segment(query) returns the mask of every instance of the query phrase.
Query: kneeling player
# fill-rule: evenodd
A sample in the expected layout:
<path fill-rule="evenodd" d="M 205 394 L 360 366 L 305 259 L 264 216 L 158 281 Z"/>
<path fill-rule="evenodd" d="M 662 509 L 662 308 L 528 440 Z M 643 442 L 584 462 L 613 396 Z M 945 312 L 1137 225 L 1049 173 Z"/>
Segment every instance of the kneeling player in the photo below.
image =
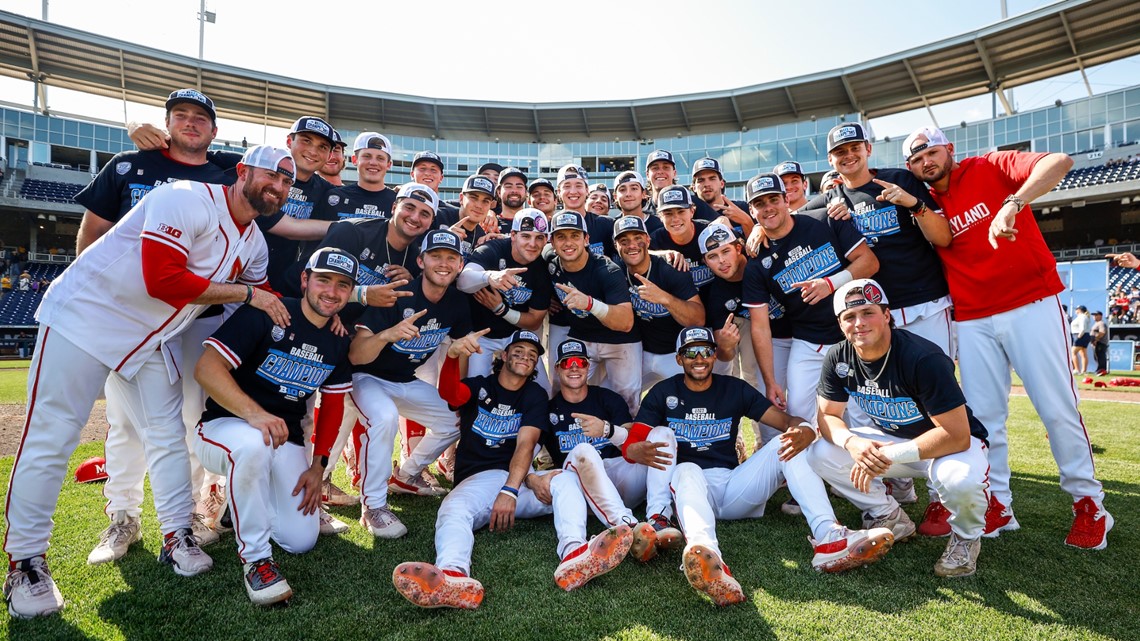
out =
<path fill-rule="evenodd" d="M 335 335 L 328 321 L 346 305 L 357 278 L 357 262 L 348 252 L 326 247 L 313 254 L 302 276 L 302 299 L 282 299 L 291 321 L 287 327 L 276 326 L 267 315 L 247 305 L 238 309 L 205 343 L 206 347 L 194 375 L 209 396 L 199 429 L 195 450 L 206 470 L 227 477 L 226 489 L 247 592 L 254 604 L 266 605 L 290 599 L 293 592 L 271 556 L 270 537 L 291 554 L 309 551 L 317 541 L 323 472 L 340 424 L 343 396 L 351 387 L 348 353 L 350 338 Z M 318 391 L 322 391 L 322 407 L 317 424 L 313 460 L 308 462 L 301 423 L 306 411 L 306 400 Z"/>
<path fill-rule="evenodd" d="M 529 518 L 551 514 L 551 507 L 541 502 L 523 482 L 531 466 L 547 406 L 547 394 L 534 380 L 538 358 L 544 353 L 539 336 L 527 330 L 516 331 L 491 375 L 459 379 L 459 359 L 478 351 L 482 330 L 451 343 L 440 375 L 439 394 L 452 407 L 458 409 L 461 435 L 456 451 L 455 486 L 443 501 L 437 516 L 435 540 L 436 565 L 413 561 L 396 566 L 392 580 L 399 593 L 413 603 L 426 608 L 447 607 L 476 609 L 483 600 L 483 584 L 469 576 L 475 531 L 489 524 L 492 532 L 510 530 L 516 517 Z"/>
<path fill-rule="evenodd" d="M 950 541 L 934 569 L 939 577 L 969 576 L 975 572 L 988 501 L 986 429 L 970 410 L 954 375 L 954 364 L 936 344 L 905 330 L 893 328 L 886 295 L 874 279 L 855 280 L 836 290 L 833 306 L 846 340 L 831 348 L 824 362 L 819 386 L 820 430 L 824 439 L 810 448 L 808 458 L 819 474 L 841 494 L 865 512 L 864 523 L 883 520 L 873 515 L 900 511 L 894 499 L 873 479 L 926 476 L 949 514 Z M 849 398 L 853 400 L 872 418 L 873 426 L 849 429 L 842 417 Z"/>

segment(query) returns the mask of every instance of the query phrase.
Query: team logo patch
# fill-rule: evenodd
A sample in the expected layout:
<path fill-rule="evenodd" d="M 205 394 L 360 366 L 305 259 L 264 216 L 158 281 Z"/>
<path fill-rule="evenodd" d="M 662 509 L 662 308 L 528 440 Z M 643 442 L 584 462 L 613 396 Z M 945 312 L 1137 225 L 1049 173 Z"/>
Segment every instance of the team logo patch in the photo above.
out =
<path fill-rule="evenodd" d="M 709 169 L 718 170 L 717 164 L 715 160 L 710 158 L 706 158 L 698 161 L 694 166 L 694 170 L 700 170 Z"/>
<path fill-rule="evenodd" d="M 766 190 L 774 190 L 776 187 L 772 178 L 768 176 L 760 176 L 752 182 L 752 192 L 758 192 Z"/>
<path fill-rule="evenodd" d="M 184 232 L 176 228 L 164 223 L 160 223 L 158 226 L 158 231 L 174 238 L 180 238 Z"/>
<path fill-rule="evenodd" d="M 738 306 L 738 301 L 735 299 L 731 299 L 725 302 L 725 308 L 731 312 L 736 310 Z"/>
<path fill-rule="evenodd" d="M 126 161 L 116 163 L 115 171 L 120 175 L 124 175 L 129 172 L 132 166 L 130 162 Z"/>
<path fill-rule="evenodd" d="M 551 425 L 556 425 L 559 421 L 559 417 L 555 412 L 554 414 L 553 412 L 549 414 L 549 418 Z"/>
<path fill-rule="evenodd" d="M 552 275 L 554 275 L 557 271 L 557 266 L 553 263 L 549 263 L 548 266 L 548 272 Z"/>
<path fill-rule="evenodd" d="M 871 283 L 867 283 L 862 288 L 862 293 L 867 302 L 873 304 L 880 304 L 883 298 L 883 293 L 877 286 Z"/>
<path fill-rule="evenodd" d="M 406 319 L 411 317 L 416 312 L 410 308 L 408 308 L 403 310 L 403 318 Z"/>
<path fill-rule="evenodd" d="M 570 225 L 571 226 L 578 227 L 577 215 L 567 213 L 558 215 L 555 219 L 554 224 L 556 226 Z"/>
<path fill-rule="evenodd" d="M 679 399 L 675 396 L 668 396 L 666 399 L 666 404 L 668 409 L 673 410 L 671 409 L 676 409 L 679 403 Z"/>
<path fill-rule="evenodd" d="M 773 263 L 773 258 L 770 256 L 765 256 L 761 261 L 762 266 L 766 269 L 770 269 Z"/>
<path fill-rule="evenodd" d="M 478 393 L 478 399 L 481 401 L 488 399 L 488 393 L 486 389 L 481 386 Z"/>
<path fill-rule="evenodd" d="M 360 260 L 366 260 L 373 255 L 372 251 L 366 247 L 360 254 Z"/>
<path fill-rule="evenodd" d="M 489 179 L 479 177 L 472 180 L 472 186 L 479 189 L 489 191 L 494 191 L 494 185 Z"/>
<path fill-rule="evenodd" d="M 285 334 L 284 328 L 275 325 L 271 331 L 271 336 L 273 341 L 277 342 L 283 339 Z"/>
<path fill-rule="evenodd" d="M 856 127 L 852 126 L 845 126 L 836 131 L 835 140 L 845 140 L 851 138 L 858 138 L 858 131 Z"/>
<path fill-rule="evenodd" d="M 332 206 L 337 205 L 340 201 L 340 196 L 333 194 L 328 197 L 328 204 Z"/>
<path fill-rule="evenodd" d="M 456 246 L 456 236 L 448 232 L 440 232 L 432 235 L 431 244 L 445 244 L 454 247 Z"/>
<path fill-rule="evenodd" d="M 506 269 L 506 262 L 505 258 L 500 258 L 499 261 L 499 269 L 501 270 Z"/>
<path fill-rule="evenodd" d="M 666 192 L 662 195 L 662 202 L 665 203 L 684 202 L 684 196 L 680 190 L 674 190 Z"/>
<path fill-rule="evenodd" d="M 304 128 L 306 130 L 316 132 L 326 136 L 331 136 L 331 132 L 328 126 L 322 121 L 315 119 L 310 119 L 305 121 Z"/>
<path fill-rule="evenodd" d="M 850 374 L 850 368 L 848 364 L 844 362 L 836 363 L 835 371 L 837 375 L 841 378 L 847 378 Z"/>
<path fill-rule="evenodd" d="M 630 230 L 641 230 L 642 225 L 640 219 L 631 216 L 619 219 L 617 224 L 619 232 L 622 232 Z"/>
<path fill-rule="evenodd" d="M 706 241 L 705 246 L 706 252 L 718 248 L 723 243 L 731 240 L 730 234 L 725 229 L 715 229 Z"/>
<path fill-rule="evenodd" d="M 351 257 L 346 256 L 342 254 L 331 253 L 326 256 L 326 264 L 330 267 L 334 267 L 342 269 L 349 272 L 353 272 L 354 263 Z"/>

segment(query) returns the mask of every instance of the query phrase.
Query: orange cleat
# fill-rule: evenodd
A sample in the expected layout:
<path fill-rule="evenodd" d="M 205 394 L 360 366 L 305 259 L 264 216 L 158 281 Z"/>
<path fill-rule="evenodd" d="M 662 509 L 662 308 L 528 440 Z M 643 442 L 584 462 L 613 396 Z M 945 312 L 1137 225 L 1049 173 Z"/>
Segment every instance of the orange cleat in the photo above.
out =
<path fill-rule="evenodd" d="M 746 598 L 740 585 L 733 577 L 728 567 L 714 551 L 699 545 L 688 549 L 683 556 L 683 569 L 690 584 L 696 589 L 708 595 L 718 607 L 741 603 Z"/>
<path fill-rule="evenodd" d="M 442 570 L 434 565 L 422 562 L 408 562 L 398 565 L 393 572 L 393 583 L 398 592 L 411 603 L 424 608 L 438 608 L 445 607 L 465 609 L 477 609 L 483 600 L 484 590 L 481 582 L 457 572 Z"/>

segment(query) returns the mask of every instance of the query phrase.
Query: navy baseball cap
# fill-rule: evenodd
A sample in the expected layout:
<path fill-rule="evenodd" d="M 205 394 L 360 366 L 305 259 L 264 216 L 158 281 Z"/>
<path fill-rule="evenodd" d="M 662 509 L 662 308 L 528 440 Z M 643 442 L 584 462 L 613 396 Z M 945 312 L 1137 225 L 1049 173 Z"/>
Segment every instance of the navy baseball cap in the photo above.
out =
<path fill-rule="evenodd" d="M 524 208 L 516 213 L 512 221 L 511 232 L 531 232 L 548 233 L 550 230 L 550 226 L 544 213 L 537 209 L 533 208 Z"/>
<path fill-rule="evenodd" d="M 402 185 L 397 193 L 396 200 L 407 198 L 411 198 L 429 205 L 434 213 L 438 213 L 438 195 L 432 189 L 425 185 L 414 182 L 410 182 Z"/>
<path fill-rule="evenodd" d="M 584 233 L 588 233 L 584 218 L 581 214 L 571 211 L 562 210 L 554 213 L 552 218 L 551 233 L 561 230 L 577 230 Z"/>
<path fill-rule="evenodd" d="M 580 357 L 589 359 L 588 349 L 584 342 L 572 338 L 564 341 L 557 346 L 556 351 L 557 358 L 556 361 L 559 362 L 571 357 Z"/>
<path fill-rule="evenodd" d="M 793 160 L 783 162 L 775 166 L 772 171 L 778 176 L 782 177 L 785 175 L 793 174 L 805 177 L 806 175 L 801 166 L 801 164 Z"/>
<path fill-rule="evenodd" d="M 649 234 L 645 222 L 640 218 L 636 216 L 623 216 L 615 221 L 613 229 L 613 238 L 616 240 L 621 234 L 629 232 L 639 232 L 645 234 Z"/>
<path fill-rule="evenodd" d="M 347 147 L 347 145 L 339 131 L 333 128 L 332 132 L 333 136 L 333 143 L 334 147 L 339 146 L 343 147 Z"/>
<path fill-rule="evenodd" d="M 325 247 L 313 252 L 306 265 L 306 271 L 312 272 L 340 274 L 349 278 L 354 283 L 358 283 L 358 262 L 353 255 L 339 248 Z"/>
<path fill-rule="evenodd" d="M 828 134 L 827 139 L 827 150 L 829 154 L 832 151 L 837 147 L 850 142 L 865 142 L 868 140 L 863 126 L 859 123 L 843 123 L 831 129 Z"/>
<path fill-rule="evenodd" d="M 666 161 L 675 167 L 676 165 L 673 156 L 668 150 L 658 149 L 653 151 L 647 156 L 645 165 L 647 169 L 655 161 L 662 160 Z"/>
<path fill-rule="evenodd" d="M 216 123 L 216 113 L 213 101 L 207 96 L 196 89 L 188 88 L 175 91 L 169 94 L 165 107 L 168 112 L 175 105 L 182 103 L 192 104 L 202 108 L 208 113 L 212 120 Z"/>
<path fill-rule="evenodd" d="M 676 343 L 676 353 L 691 345 L 698 344 L 709 344 L 715 346 L 716 342 L 713 332 L 709 328 L 697 326 L 691 326 L 683 329 L 679 334 Z"/>
<path fill-rule="evenodd" d="M 319 117 L 311 116 L 303 116 L 294 122 L 289 132 L 290 135 L 305 132 L 313 133 L 326 139 L 331 145 L 335 145 L 336 141 L 333 136 L 333 127 L 327 122 Z"/>
<path fill-rule="evenodd" d="M 631 170 L 627 170 L 618 174 L 614 181 L 613 187 L 615 191 L 619 185 L 631 182 L 635 182 L 640 185 L 643 189 L 646 187 L 646 182 L 644 177 L 638 172 Z"/>
<path fill-rule="evenodd" d="M 559 169 L 556 180 L 556 184 L 560 185 L 567 180 L 575 179 L 579 179 L 585 182 L 589 182 L 588 174 L 584 168 L 579 165 L 572 164 L 568 164 Z"/>
<path fill-rule="evenodd" d="M 505 167 L 497 163 L 493 162 L 489 162 L 481 165 L 477 170 L 476 174 L 481 174 L 485 171 L 493 171 L 497 173 L 501 173 Z"/>
<path fill-rule="evenodd" d="M 437 165 L 443 171 L 445 167 L 443 162 L 439 155 L 431 151 L 422 151 L 414 155 L 412 165 L 412 169 L 421 162 L 430 162 Z"/>
<path fill-rule="evenodd" d="M 889 304 L 887 296 L 878 282 L 872 279 L 855 279 L 839 287 L 835 292 L 833 298 L 833 310 L 836 316 L 840 315 L 844 310 L 869 304 L 884 305 Z M 858 294 L 860 298 L 853 298 L 853 294 Z"/>
<path fill-rule="evenodd" d="M 823 174 L 820 184 L 821 188 L 829 182 L 836 180 L 841 180 L 841 176 L 838 171 L 832 169 Z"/>
<path fill-rule="evenodd" d="M 722 224 L 714 223 L 707 226 L 701 233 L 698 238 L 698 246 L 703 255 L 727 245 L 732 244 L 739 240 L 731 230 Z"/>
<path fill-rule="evenodd" d="M 519 169 L 514 167 L 506 167 L 500 172 L 499 179 L 499 187 L 509 176 L 516 176 L 522 179 L 525 187 L 528 181 L 527 175 Z"/>
<path fill-rule="evenodd" d="M 495 197 L 496 183 L 488 177 L 477 174 L 468 177 L 465 181 L 460 193 L 470 193 L 474 192 L 483 193 L 493 198 Z"/>
<path fill-rule="evenodd" d="M 709 170 L 715 171 L 721 178 L 723 181 L 723 174 L 719 162 L 715 159 L 711 157 L 703 157 L 694 162 L 692 169 L 692 175 L 694 182 L 699 172 Z"/>
<path fill-rule="evenodd" d="M 553 192 L 556 190 L 552 182 L 545 178 L 538 178 L 528 184 L 528 193 L 532 192 L 536 188 L 542 186 L 548 188 Z"/>
<path fill-rule="evenodd" d="M 461 240 L 458 235 L 451 231 L 446 229 L 439 229 L 427 233 L 424 238 L 421 247 L 421 254 L 427 253 L 436 249 L 447 249 L 462 255 L 461 245 Z"/>
<path fill-rule="evenodd" d="M 692 195 L 687 187 L 680 185 L 672 185 L 662 190 L 658 193 L 656 206 L 658 212 L 670 209 L 685 208 L 689 208 L 693 207 Z"/>
<path fill-rule="evenodd" d="M 517 343 L 523 342 L 530 343 L 536 347 L 540 356 L 544 354 L 545 350 L 542 344 L 540 337 L 535 333 L 531 331 L 523 329 L 519 329 L 511 334 L 507 347 Z"/>
<path fill-rule="evenodd" d="M 750 204 L 754 199 L 767 194 L 776 193 L 785 194 L 786 192 L 783 182 L 776 173 L 761 173 L 747 182 L 745 188 L 745 200 Z"/>

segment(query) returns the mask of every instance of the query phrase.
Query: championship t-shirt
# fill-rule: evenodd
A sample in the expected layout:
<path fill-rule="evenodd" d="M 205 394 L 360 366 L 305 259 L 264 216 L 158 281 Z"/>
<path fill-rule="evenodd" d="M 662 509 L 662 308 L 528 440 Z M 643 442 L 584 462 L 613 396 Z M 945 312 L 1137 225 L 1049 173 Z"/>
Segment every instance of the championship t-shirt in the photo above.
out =
<path fill-rule="evenodd" d="M 548 260 L 548 268 L 554 293 L 562 303 L 567 295 L 556 284 L 570 285 L 582 292 L 609 305 L 629 303 L 628 283 L 625 279 L 621 268 L 607 257 L 589 254 L 585 265 L 579 271 L 571 272 L 562 269 L 560 259 L 551 251 L 543 253 Z M 593 315 L 583 310 L 571 310 L 563 305 L 561 310 L 551 316 L 551 324 L 569 327 L 569 336 L 584 341 L 611 344 L 623 344 L 637 342 L 641 339 L 636 331 L 618 332 L 610 329 Z"/>
<path fill-rule="evenodd" d="M 129 151 L 118 153 L 103 167 L 95 178 L 75 196 L 75 201 L 98 216 L 113 223 L 117 221 L 131 209 L 148 193 L 157 186 L 179 180 L 189 180 L 211 184 L 232 185 L 237 176 L 210 162 L 199 165 L 189 165 L 170 158 L 165 150 Z"/>
<path fill-rule="evenodd" d="M 587 212 L 584 216 L 589 237 L 589 249 L 593 254 L 609 257 L 614 257 L 616 252 L 613 240 L 613 232 L 615 219 L 604 216 L 600 216 L 592 212 Z"/>
<path fill-rule="evenodd" d="M 511 250 L 511 239 L 503 238 L 489 241 L 475 249 L 468 258 L 468 262 L 482 266 L 485 271 L 497 271 L 505 269 L 525 267 L 528 271 L 514 275 L 519 284 L 505 292 L 500 292 L 504 303 L 511 309 L 521 312 L 532 310 L 545 310 L 549 308 L 552 294 L 552 288 L 545 262 L 540 257 L 527 265 L 519 264 L 513 257 Z M 469 298 L 473 328 L 490 328 L 487 338 L 498 339 L 509 337 L 518 327 L 495 315 L 491 310 L 479 303 L 473 296 Z"/>
<path fill-rule="evenodd" d="M 622 268 L 628 283 L 630 299 L 633 305 L 635 325 L 641 334 L 644 351 L 655 354 L 668 354 L 674 352 L 676 339 L 682 328 L 665 306 L 642 299 L 637 291 L 642 282 L 630 273 L 629 268 L 623 263 Z M 697 289 L 690 276 L 675 269 L 664 259 L 658 256 L 649 255 L 650 265 L 647 279 L 668 293 L 682 300 L 688 300 L 697 295 Z"/>
<path fill-rule="evenodd" d="M 375 218 L 386 219 L 390 217 L 397 193 L 393 188 L 387 186 L 378 191 L 371 191 L 363 188 L 356 184 L 331 188 L 322 200 L 318 202 L 314 209 L 314 218 L 320 220 L 343 220 L 359 218 Z"/>
<path fill-rule="evenodd" d="M 528 381 L 517 391 L 508 390 L 499 385 L 497 374 L 465 378 L 461 382 L 469 388 L 471 395 L 467 403 L 458 408 L 460 428 L 460 436 L 456 451 L 455 480 L 456 486 L 468 477 L 487 470 L 509 470 L 521 427 L 526 426 L 541 430 L 546 422 L 547 396 L 543 388 L 533 381 Z"/>
<path fill-rule="evenodd" d="M 559 393 L 549 402 L 549 416 L 542 428 L 541 442 L 550 454 L 556 468 L 561 468 L 571 450 L 580 443 L 588 443 L 597 450 L 603 459 L 621 456 L 621 450 L 613 445 L 610 439 L 602 437 L 589 437 L 584 433 L 580 424 L 573 414 L 584 414 L 596 417 L 617 426 L 629 423 L 631 419 L 628 406 L 620 395 L 610 389 L 589 385 L 586 398 L 578 403 L 570 403 Z"/>
<path fill-rule="evenodd" d="M 742 305 L 743 287 L 743 280 L 733 282 L 717 277 L 710 285 L 704 301 L 706 312 L 706 325 L 717 331 L 723 326 L 730 312 L 736 318 L 751 319 L 751 309 Z M 782 304 L 770 296 L 768 311 L 771 336 L 775 338 L 792 338 L 791 325 L 787 318 Z"/>
<path fill-rule="evenodd" d="M 714 277 L 713 273 L 703 262 L 704 253 L 698 242 L 699 236 L 708 225 L 706 221 L 694 219 L 693 224 L 695 228 L 693 236 L 689 242 L 684 244 L 679 244 L 675 242 L 664 227 L 650 234 L 650 250 L 671 250 L 679 252 L 685 259 L 689 267 L 689 274 L 697 288 L 703 294 L 707 285 L 711 283 Z"/>

